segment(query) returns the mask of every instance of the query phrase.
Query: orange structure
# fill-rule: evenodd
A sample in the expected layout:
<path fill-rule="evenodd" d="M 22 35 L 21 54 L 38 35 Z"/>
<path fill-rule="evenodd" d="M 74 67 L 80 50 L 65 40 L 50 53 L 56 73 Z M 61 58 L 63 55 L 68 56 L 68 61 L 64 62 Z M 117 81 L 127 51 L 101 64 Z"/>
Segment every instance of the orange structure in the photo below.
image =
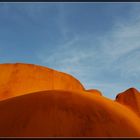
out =
<path fill-rule="evenodd" d="M 136 114 L 140 116 L 140 92 L 134 88 L 131 88 L 121 93 L 116 96 L 116 101 L 128 107 L 133 110 Z"/>
<path fill-rule="evenodd" d="M 86 90 L 79 81 L 70 75 L 47 68 L 30 64 L 1 64 L 0 67 L 0 131 L 0 137 L 140 137 L 140 131 L 139 102 L 139 91 L 132 88 L 118 95 L 117 96 L 115 101 L 104 97 L 100 91 L 96 89 L 92 89 Z"/>
<path fill-rule="evenodd" d="M 84 88 L 80 82 L 72 76 L 71 75 L 60 72 L 57 71 L 49 68 L 35 65 L 31 64 L 27 64 L 17 63 L 15 64 L 0 64 L 0 100 L 5 99 L 11 97 L 18 96 L 23 94 L 27 94 L 27 93 L 40 91 L 45 90 L 52 90 L 56 89 L 69 90 L 84 90 Z"/>
<path fill-rule="evenodd" d="M 84 90 L 86 91 L 94 94 L 95 95 L 103 96 L 102 95 L 102 94 L 99 90 L 95 89 L 87 89 L 89 90 Z"/>

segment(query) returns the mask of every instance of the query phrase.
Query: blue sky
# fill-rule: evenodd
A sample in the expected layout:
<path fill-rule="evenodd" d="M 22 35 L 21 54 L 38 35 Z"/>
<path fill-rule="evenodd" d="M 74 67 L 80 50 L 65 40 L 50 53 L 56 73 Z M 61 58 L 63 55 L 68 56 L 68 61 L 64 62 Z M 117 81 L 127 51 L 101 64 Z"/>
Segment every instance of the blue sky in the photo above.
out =
<path fill-rule="evenodd" d="M 86 89 L 94 88 L 95 89 L 99 89 L 106 97 L 114 99 L 117 94 L 131 87 L 134 87 L 140 90 L 140 13 L 140 3 L 0 3 L 0 63 L 17 63 L 15 62 L 31 63 L 45 66 L 68 73 L 79 79 Z"/>

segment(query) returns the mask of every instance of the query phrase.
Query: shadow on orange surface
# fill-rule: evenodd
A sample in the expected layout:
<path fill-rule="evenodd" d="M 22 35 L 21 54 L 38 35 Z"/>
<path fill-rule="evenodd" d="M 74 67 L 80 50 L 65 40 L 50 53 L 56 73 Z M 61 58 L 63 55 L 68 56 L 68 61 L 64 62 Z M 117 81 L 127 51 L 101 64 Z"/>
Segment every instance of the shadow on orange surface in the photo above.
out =
<path fill-rule="evenodd" d="M 73 76 L 44 67 L 30 64 L 0 64 L 0 132 L 0 137 L 140 137 L 140 120 L 139 115 L 140 105 L 140 95 L 138 90 L 131 88 L 124 92 L 117 95 L 116 100 L 114 101 L 103 96 L 101 92 L 96 89 L 92 89 L 86 90 L 80 82 L 75 78 Z"/>

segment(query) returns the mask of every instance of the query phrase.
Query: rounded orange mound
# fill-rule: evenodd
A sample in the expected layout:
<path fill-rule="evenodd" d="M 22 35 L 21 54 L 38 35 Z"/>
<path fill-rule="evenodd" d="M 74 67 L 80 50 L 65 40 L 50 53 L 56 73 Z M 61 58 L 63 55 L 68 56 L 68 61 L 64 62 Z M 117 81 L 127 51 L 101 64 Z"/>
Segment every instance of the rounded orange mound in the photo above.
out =
<path fill-rule="evenodd" d="M 69 91 L 51 90 L 49 91 L 45 91 L 23 95 L 21 96 L 11 98 L 0 102 L 0 136 L 3 137 L 140 137 L 140 126 L 138 125 L 140 122 L 140 118 L 132 111 L 128 108 L 118 103 L 108 99 L 102 96 L 98 96 L 83 91 Z"/>
<path fill-rule="evenodd" d="M 98 95 L 102 96 L 102 94 L 99 90 L 95 89 L 89 89 L 84 91 L 89 92 L 95 94 L 93 95 Z"/>
<path fill-rule="evenodd" d="M 136 114 L 140 116 L 140 92 L 134 88 L 131 88 L 123 92 L 118 94 L 116 97 L 116 101 L 124 105 L 125 105 L 133 110 Z"/>
<path fill-rule="evenodd" d="M 76 79 L 70 75 L 45 67 L 35 65 L 31 64 L 15 63 L 17 64 L 0 64 L 0 99 L 4 99 L 24 94 L 31 92 L 34 92 L 44 90 L 52 90 L 56 89 L 69 90 L 84 90 L 84 88 L 80 82 Z"/>

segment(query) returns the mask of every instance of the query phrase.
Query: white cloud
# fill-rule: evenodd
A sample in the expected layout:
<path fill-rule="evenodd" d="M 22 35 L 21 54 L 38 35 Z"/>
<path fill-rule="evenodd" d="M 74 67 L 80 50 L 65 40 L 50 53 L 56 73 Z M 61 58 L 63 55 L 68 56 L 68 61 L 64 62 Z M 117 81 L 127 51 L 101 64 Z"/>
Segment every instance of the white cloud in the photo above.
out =
<path fill-rule="evenodd" d="M 104 36 L 104 40 L 102 43 L 104 55 L 105 56 L 107 57 L 109 61 L 109 65 L 112 66 L 112 70 L 116 71 L 119 70 L 122 77 L 127 78 L 127 80 L 130 76 L 132 79 L 132 76 L 137 77 L 135 76 L 140 75 L 140 61 L 139 63 L 140 57 L 140 19 L 139 17 L 139 21 L 137 17 L 137 20 L 133 19 L 132 21 L 132 18 L 130 24 L 128 19 L 127 23 L 123 23 L 117 28 L 116 29 L 114 25 L 114 29 L 108 35 Z M 113 65 L 114 63 L 114 67 Z"/>
<path fill-rule="evenodd" d="M 48 50 L 44 50 L 40 53 L 39 57 L 42 62 L 43 63 L 52 68 L 71 74 L 80 80 L 86 88 L 98 88 L 102 91 L 103 89 L 105 95 L 111 98 L 114 98 L 114 94 L 110 92 L 116 93 L 121 91 L 126 89 L 124 88 L 129 88 L 131 82 L 135 83 L 133 84 L 138 87 L 136 82 L 140 81 L 139 76 L 140 78 L 140 20 L 140 16 L 132 16 L 136 13 L 131 12 L 130 19 L 124 22 L 119 21 L 115 23 L 112 29 L 101 36 L 96 38 L 92 36 L 92 34 L 88 35 L 80 34 L 81 35 L 73 33 L 72 37 L 64 41 L 64 43 L 57 45 L 55 50 L 50 53 Z M 68 32 L 64 32 L 66 39 L 68 35 Z M 62 29 L 68 31 L 65 26 L 61 27 Z M 109 75 L 108 80 L 103 78 L 107 78 L 106 73 Z M 64 15 L 61 15 L 63 20 L 64 20 Z M 115 81 L 113 83 L 113 77 Z"/>

